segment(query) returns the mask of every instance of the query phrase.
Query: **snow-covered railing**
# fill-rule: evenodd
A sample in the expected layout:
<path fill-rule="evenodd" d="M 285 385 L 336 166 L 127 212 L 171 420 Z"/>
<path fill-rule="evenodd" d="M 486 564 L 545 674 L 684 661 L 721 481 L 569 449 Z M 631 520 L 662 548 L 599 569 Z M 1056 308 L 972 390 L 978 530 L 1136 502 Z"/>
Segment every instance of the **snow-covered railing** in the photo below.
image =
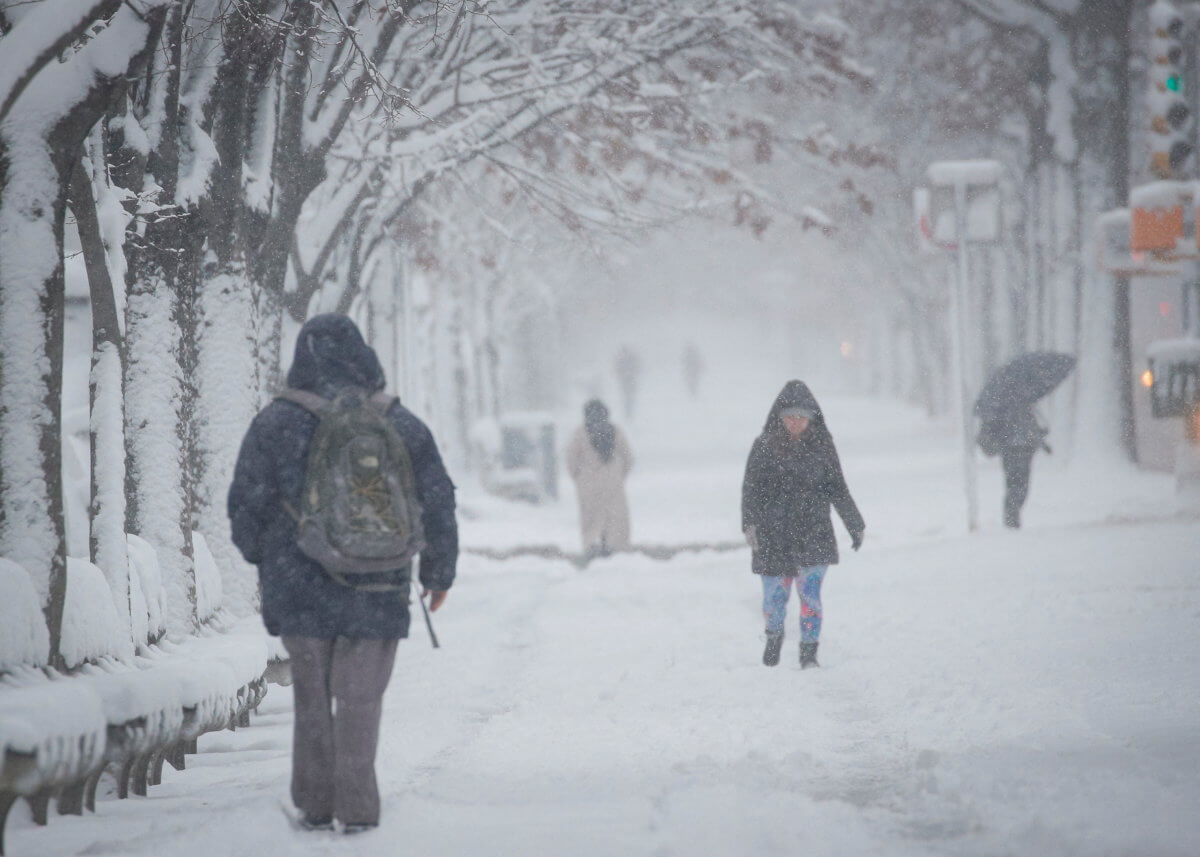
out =
<path fill-rule="evenodd" d="M 196 751 L 196 738 L 207 732 L 248 725 L 250 712 L 256 709 L 266 692 L 266 675 L 275 650 L 256 616 L 229 628 L 208 627 L 198 636 L 152 646 L 128 664 L 107 658 L 67 673 L 31 667 L 17 668 L 0 678 L 0 851 L 3 855 L 3 828 L 9 810 L 19 797 L 30 802 L 36 823 L 46 824 L 50 800 L 57 800 L 59 814 L 81 814 L 85 808 L 94 811 L 97 782 L 106 770 L 116 776 L 118 796 L 145 795 L 148 786 L 160 783 L 163 761 L 182 771 L 185 754 Z"/>
<path fill-rule="evenodd" d="M 137 644 L 119 618 L 103 572 L 87 560 L 69 558 L 59 669 L 50 667 L 48 634 L 37 594 L 24 568 L 0 558 L 0 855 L 4 854 L 3 833 L 9 811 L 20 797 L 30 804 L 36 824 L 46 824 L 51 801 L 56 801 L 59 814 L 81 814 L 85 808 L 94 812 L 97 784 L 106 770 L 115 777 L 118 797 L 147 794 L 147 788 L 160 782 L 164 761 L 181 771 L 200 734 L 245 725 L 264 696 L 269 679 L 287 683 L 284 652 L 265 632 L 257 615 L 238 622 L 220 609 L 219 576 L 201 541 L 198 588 L 208 587 L 196 616 L 201 621 L 195 636 L 162 638 L 163 596 L 153 547 L 130 536 L 131 606 Z"/>

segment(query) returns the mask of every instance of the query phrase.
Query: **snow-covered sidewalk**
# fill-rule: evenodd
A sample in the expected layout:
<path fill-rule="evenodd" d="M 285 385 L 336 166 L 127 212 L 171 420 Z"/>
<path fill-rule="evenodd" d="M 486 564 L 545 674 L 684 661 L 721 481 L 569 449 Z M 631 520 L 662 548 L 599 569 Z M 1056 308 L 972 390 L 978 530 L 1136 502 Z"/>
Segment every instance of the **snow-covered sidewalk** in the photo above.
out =
<path fill-rule="evenodd" d="M 782 666 L 763 668 L 758 582 L 748 573 L 748 552 L 684 554 L 669 562 L 617 556 L 578 571 L 563 561 L 465 559 L 447 608 L 435 616 L 444 648 L 432 652 L 419 622 L 399 655 L 388 697 L 378 767 L 385 801 L 382 830 L 356 838 L 292 832 L 278 807 L 287 794 L 290 692 L 273 686 L 251 728 L 204 737 L 186 772 L 167 771 L 148 799 L 101 800 L 97 814 L 33 829 L 20 809 L 10 823 L 12 855 L 254 855 L 273 854 L 490 855 L 770 857 L 776 855 L 1191 857 L 1200 852 L 1200 605 L 1200 522 L 1174 512 L 1169 479 L 1116 469 L 1079 491 L 1079 475 L 1049 467 L 1036 474 L 1027 530 L 963 535 L 952 447 L 910 413 L 891 412 L 882 425 L 849 418 L 861 402 L 839 407 L 858 430 L 838 434 L 850 481 L 869 523 L 867 546 L 828 575 L 820 671 L 798 671 L 794 604 Z M 633 493 L 642 542 L 737 536 L 736 491 L 743 451 L 730 443 L 704 472 L 655 459 L 652 443 Z M 570 497 L 559 508 L 502 510 L 484 501 L 463 528 L 468 545 L 509 516 L 508 538 L 571 543 Z M 995 513 L 999 488 L 989 467 L 984 480 Z"/>

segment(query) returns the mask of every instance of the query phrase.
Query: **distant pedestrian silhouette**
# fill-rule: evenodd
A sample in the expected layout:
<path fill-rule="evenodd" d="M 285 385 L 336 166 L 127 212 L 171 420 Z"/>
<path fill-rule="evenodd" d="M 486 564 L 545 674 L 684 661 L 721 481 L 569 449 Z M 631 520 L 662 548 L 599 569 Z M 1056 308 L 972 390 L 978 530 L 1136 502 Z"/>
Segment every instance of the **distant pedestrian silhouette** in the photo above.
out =
<path fill-rule="evenodd" d="M 619 386 L 621 391 L 625 417 L 631 420 L 634 414 L 642 370 L 642 362 L 636 351 L 628 346 L 623 346 L 617 354 L 614 366 Z"/>
<path fill-rule="evenodd" d="M 608 408 L 600 401 L 593 399 L 584 407 L 584 424 L 574 434 L 567 449 L 567 471 L 576 485 L 578 496 L 582 547 L 586 557 L 591 557 L 628 549 L 631 543 L 630 518 L 625 489 L 625 481 L 633 466 L 633 457 L 625 434 L 610 421 Z"/>

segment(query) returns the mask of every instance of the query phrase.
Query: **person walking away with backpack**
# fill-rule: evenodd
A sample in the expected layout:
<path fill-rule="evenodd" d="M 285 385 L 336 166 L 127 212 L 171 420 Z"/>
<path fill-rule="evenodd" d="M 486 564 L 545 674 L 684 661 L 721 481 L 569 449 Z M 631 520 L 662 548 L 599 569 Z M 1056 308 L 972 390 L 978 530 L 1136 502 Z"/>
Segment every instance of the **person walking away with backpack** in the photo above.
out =
<path fill-rule="evenodd" d="M 291 660 L 295 709 L 291 795 L 303 829 L 332 829 L 335 818 L 347 833 L 369 830 L 379 823 L 380 802 L 374 766 L 384 695 L 399 640 L 408 636 L 410 579 L 414 556 L 419 552 L 419 579 L 434 611 L 442 605 L 455 577 L 458 547 L 454 489 L 430 430 L 395 398 L 382 394 L 386 382 L 379 360 L 348 316 L 327 313 L 310 319 L 300 331 L 287 381 L 288 389 L 257 414 L 242 443 L 227 502 L 233 540 L 245 559 L 258 567 L 264 624 L 271 635 L 281 636 Z"/>
<path fill-rule="evenodd" d="M 624 484 L 634 464 L 629 444 L 623 432 L 611 422 L 608 408 L 599 400 L 593 399 L 584 406 L 584 424 L 575 432 L 567 448 L 567 471 L 576 485 L 579 505 L 582 547 L 586 558 L 605 556 L 614 551 L 627 550 L 631 545 L 630 515 Z"/>
<path fill-rule="evenodd" d="M 763 430 L 753 444 L 746 466 L 742 492 L 742 528 L 752 553 L 752 571 L 761 577 L 767 641 L 762 660 L 766 666 L 778 665 L 784 635 L 787 603 L 793 586 L 800 597 L 800 667 L 818 667 L 817 654 L 822 623 L 821 587 L 828 567 L 838 562 L 838 552 L 829 507 L 836 508 L 852 539 L 852 548 L 857 551 L 862 544 L 866 526 L 847 486 L 833 440 L 818 402 L 805 382 L 789 380 L 773 404 Z"/>

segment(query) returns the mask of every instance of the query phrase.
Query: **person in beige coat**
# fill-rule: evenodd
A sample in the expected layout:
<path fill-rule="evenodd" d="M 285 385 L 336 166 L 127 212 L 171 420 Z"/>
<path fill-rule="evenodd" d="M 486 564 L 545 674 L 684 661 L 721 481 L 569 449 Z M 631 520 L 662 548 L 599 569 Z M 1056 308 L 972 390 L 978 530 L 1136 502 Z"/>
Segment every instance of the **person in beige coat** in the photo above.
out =
<path fill-rule="evenodd" d="M 632 467 L 633 459 L 628 442 L 623 432 L 610 421 L 608 408 L 598 400 L 591 400 L 584 407 L 584 424 L 575 433 L 567 449 L 567 470 L 577 487 L 583 550 L 587 556 L 603 555 L 630 548 L 630 518 L 624 483 Z"/>

